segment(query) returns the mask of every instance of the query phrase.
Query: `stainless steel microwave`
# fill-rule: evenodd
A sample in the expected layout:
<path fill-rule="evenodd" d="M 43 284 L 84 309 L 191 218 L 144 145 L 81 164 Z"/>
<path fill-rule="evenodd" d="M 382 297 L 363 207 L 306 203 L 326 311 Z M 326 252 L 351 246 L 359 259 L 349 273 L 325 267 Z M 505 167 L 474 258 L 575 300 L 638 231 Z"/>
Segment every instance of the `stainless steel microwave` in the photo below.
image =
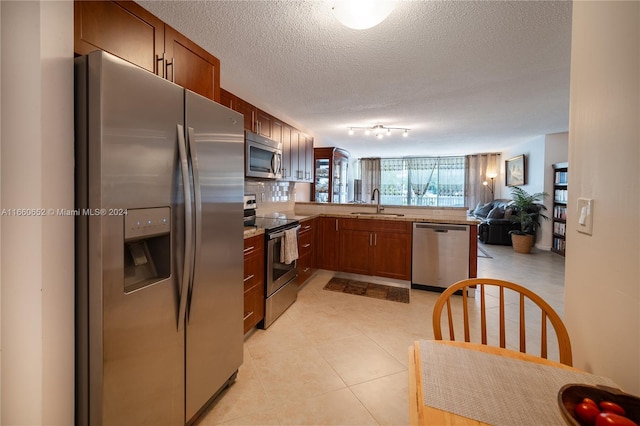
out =
<path fill-rule="evenodd" d="M 245 131 L 245 144 L 246 148 L 245 159 L 245 176 L 250 177 L 274 179 L 281 178 L 282 150 L 282 144 L 249 131 Z"/>

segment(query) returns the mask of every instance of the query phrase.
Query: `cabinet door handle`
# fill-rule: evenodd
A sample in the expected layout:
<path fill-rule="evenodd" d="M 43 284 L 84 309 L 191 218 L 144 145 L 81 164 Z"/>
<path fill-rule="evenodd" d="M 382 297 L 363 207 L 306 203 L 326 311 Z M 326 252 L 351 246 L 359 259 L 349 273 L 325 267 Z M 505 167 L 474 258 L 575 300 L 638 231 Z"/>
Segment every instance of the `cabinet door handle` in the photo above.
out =
<path fill-rule="evenodd" d="M 251 279 L 255 277 L 255 276 L 256 275 L 252 274 L 250 275 L 245 278 L 244 277 L 244 282 L 246 282 Z"/>
<path fill-rule="evenodd" d="M 256 246 L 251 246 L 249 247 L 244 249 L 243 251 L 245 254 L 254 249 L 255 247 Z"/>
<path fill-rule="evenodd" d="M 310 269 L 310 267 L 308 267 L 304 269 L 303 272 L 303 273 L 307 273 Z"/>
<path fill-rule="evenodd" d="M 373 244 L 372 242 L 373 236 L 373 234 L 370 233 L 370 246 L 374 245 Z"/>
<path fill-rule="evenodd" d="M 166 78 L 165 67 L 164 65 L 165 55 L 163 51 L 162 55 L 156 55 L 156 74 L 163 78 Z M 162 71 L 162 75 L 158 74 Z"/>
<path fill-rule="evenodd" d="M 254 314 L 254 311 L 252 311 L 250 312 L 244 316 L 243 320 L 245 321 Z"/>
<path fill-rule="evenodd" d="M 336 219 L 335 222 L 335 229 L 336 231 L 340 230 L 338 228 L 338 219 Z"/>
<path fill-rule="evenodd" d="M 165 78 L 169 77 L 168 76 L 168 67 L 171 67 L 172 69 L 171 77 L 171 81 L 175 83 L 175 58 L 172 57 L 170 63 L 169 61 L 165 61 Z"/>
<path fill-rule="evenodd" d="M 374 233 L 374 246 L 377 246 L 377 233 Z"/>
<path fill-rule="evenodd" d="M 311 246 L 311 244 L 307 244 L 303 245 L 303 248 L 307 248 Z"/>

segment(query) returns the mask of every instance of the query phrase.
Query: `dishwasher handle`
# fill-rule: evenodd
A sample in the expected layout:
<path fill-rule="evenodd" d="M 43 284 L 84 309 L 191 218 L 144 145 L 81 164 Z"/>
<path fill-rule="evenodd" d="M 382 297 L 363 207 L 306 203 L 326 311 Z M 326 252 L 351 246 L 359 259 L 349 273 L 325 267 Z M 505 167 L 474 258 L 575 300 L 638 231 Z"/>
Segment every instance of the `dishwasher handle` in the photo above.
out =
<path fill-rule="evenodd" d="M 444 225 L 428 223 L 414 223 L 414 229 L 427 229 L 433 232 L 446 233 L 450 231 L 462 231 L 464 232 L 468 230 L 468 226 L 464 225 Z"/>

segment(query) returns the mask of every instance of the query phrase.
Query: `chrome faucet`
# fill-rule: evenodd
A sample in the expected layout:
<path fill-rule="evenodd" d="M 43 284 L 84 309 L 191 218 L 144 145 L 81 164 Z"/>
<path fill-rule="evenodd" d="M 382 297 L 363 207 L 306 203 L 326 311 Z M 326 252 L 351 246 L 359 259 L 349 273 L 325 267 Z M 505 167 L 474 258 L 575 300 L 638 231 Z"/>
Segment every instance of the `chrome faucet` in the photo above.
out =
<path fill-rule="evenodd" d="M 376 192 L 378 193 L 377 203 L 376 212 L 378 215 L 384 208 L 384 207 L 380 205 L 380 192 L 378 188 L 375 188 L 372 192 L 371 202 L 372 201 L 374 201 Z"/>

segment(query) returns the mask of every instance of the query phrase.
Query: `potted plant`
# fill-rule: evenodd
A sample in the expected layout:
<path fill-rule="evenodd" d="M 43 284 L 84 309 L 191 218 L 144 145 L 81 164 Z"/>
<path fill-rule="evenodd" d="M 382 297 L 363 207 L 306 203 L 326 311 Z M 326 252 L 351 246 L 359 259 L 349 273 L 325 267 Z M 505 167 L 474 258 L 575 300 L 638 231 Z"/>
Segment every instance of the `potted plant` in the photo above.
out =
<path fill-rule="evenodd" d="M 542 213 L 547 207 L 540 203 L 549 194 L 542 192 L 531 194 L 519 187 L 511 187 L 512 202 L 510 204 L 514 210 L 510 218 L 511 221 L 519 224 L 519 229 L 510 231 L 513 246 L 515 251 L 521 253 L 529 253 L 535 241 L 535 236 L 538 229 L 541 225 L 542 220 L 550 219 Z"/>

